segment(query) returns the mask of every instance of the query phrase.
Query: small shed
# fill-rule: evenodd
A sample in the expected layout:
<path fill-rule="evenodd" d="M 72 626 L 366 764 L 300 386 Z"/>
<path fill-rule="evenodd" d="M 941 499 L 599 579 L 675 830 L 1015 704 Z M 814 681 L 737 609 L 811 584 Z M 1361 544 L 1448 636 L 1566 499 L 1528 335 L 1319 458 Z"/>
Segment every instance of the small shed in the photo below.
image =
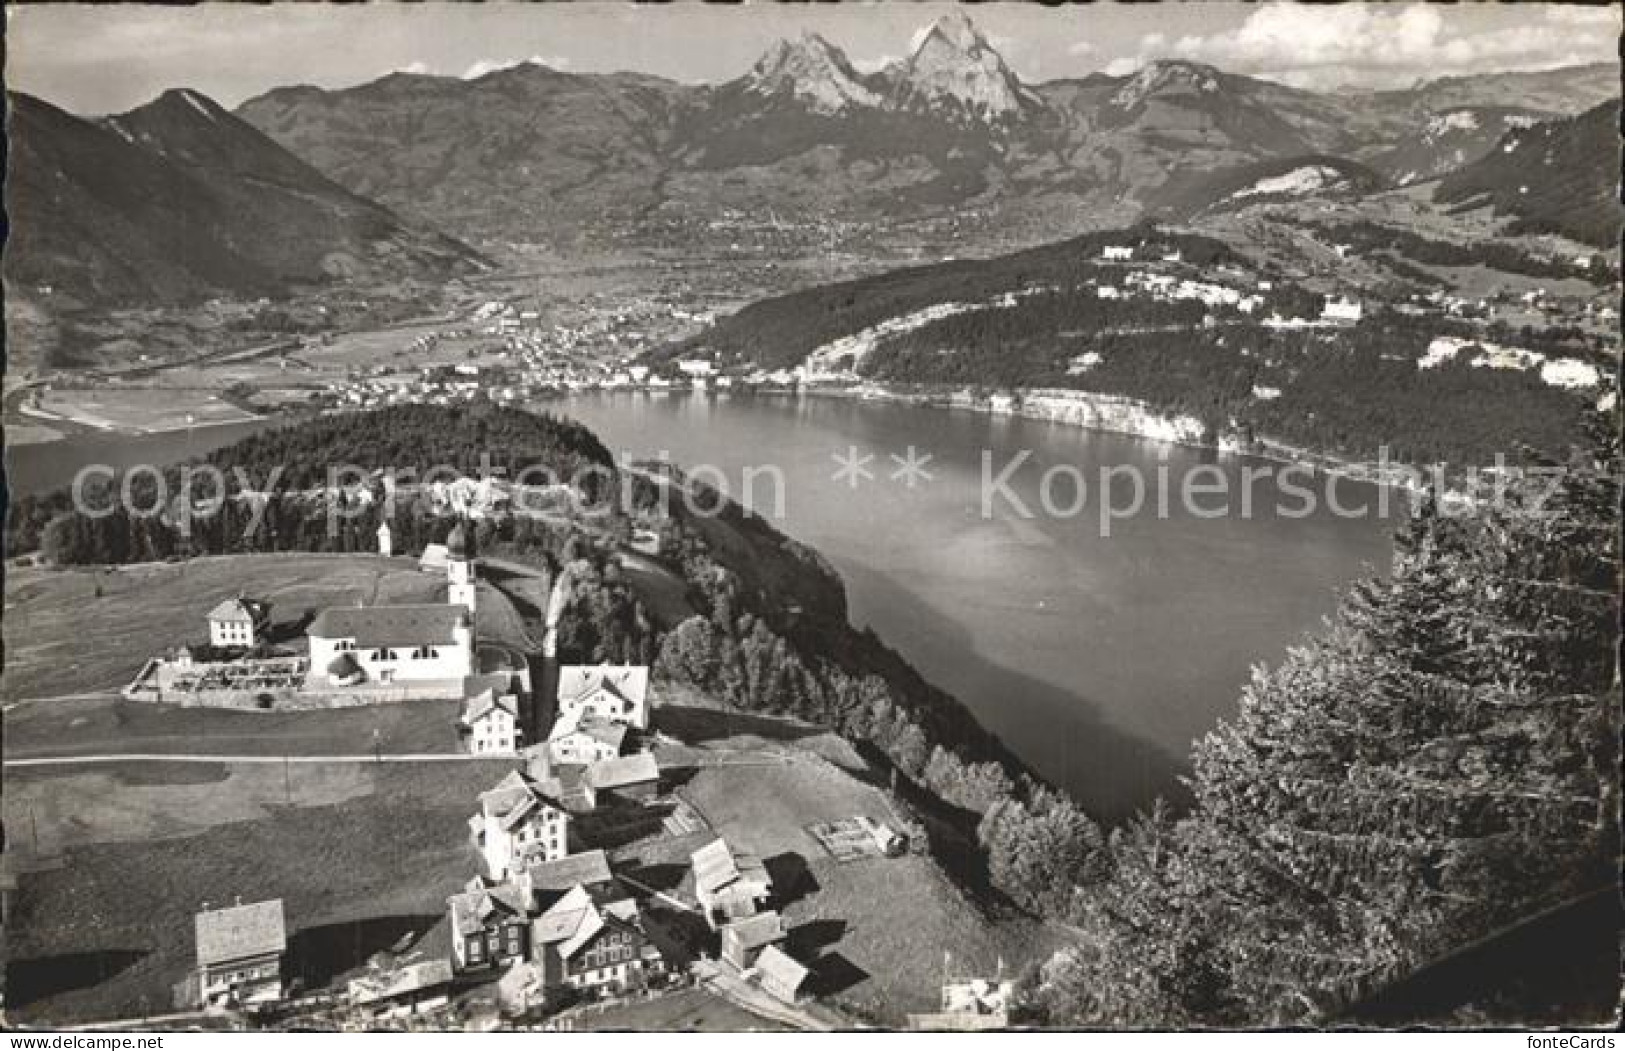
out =
<path fill-rule="evenodd" d="M 761 950 L 756 962 L 759 983 L 764 990 L 783 1002 L 792 1004 L 804 999 L 809 970 L 783 950 L 776 944 L 770 944 Z"/>

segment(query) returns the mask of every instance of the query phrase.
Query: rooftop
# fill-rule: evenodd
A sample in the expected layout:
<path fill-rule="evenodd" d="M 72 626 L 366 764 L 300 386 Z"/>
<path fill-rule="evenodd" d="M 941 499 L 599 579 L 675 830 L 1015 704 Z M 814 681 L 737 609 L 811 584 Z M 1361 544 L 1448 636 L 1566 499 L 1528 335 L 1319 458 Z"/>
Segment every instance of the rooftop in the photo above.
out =
<path fill-rule="evenodd" d="M 283 905 L 281 898 L 255 903 L 199 912 L 195 917 L 196 952 L 198 963 L 203 966 L 266 955 L 282 953 L 286 948 L 286 932 Z"/>
<path fill-rule="evenodd" d="M 356 607 L 331 607 L 323 610 L 310 625 L 307 633 L 312 637 L 330 639 L 353 639 L 358 647 L 395 646 L 411 646 L 436 643 L 451 644 L 456 642 L 455 629 L 471 627 L 467 608 L 460 605 L 438 604 Z"/>
<path fill-rule="evenodd" d="M 658 781 L 660 771 L 654 756 L 648 752 L 601 761 L 590 765 L 587 769 L 588 780 L 594 789 L 609 789 Z"/>
<path fill-rule="evenodd" d="M 500 710 L 518 719 L 518 698 L 512 694 L 500 694 L 488 687 L 483 691 L 467 699 L 460 721 L 466 726 L 470 726 L 494 712 Z"/>
<path fill-rule="evenodd" d="M 253 624 L 262 621 L 268 614 L 269 604 L 264 602 L 239 596 L 235 598 L 225 600 L 216 605 L 207 616 L 208 621 L 216 621 Z"/>
<path fill-rule="evenodd" d="M 761 912 L 746 919 L 736 921 L 728 925 L 725 929 L 733 932 L 735 938 L 747 949 L 760 948 L 784 939 L 785 933 L 780 915 L 777 911 Z"/>
<path fill-rule="evenodd" d="M 641 665 L 563 665 L 559 670 L 557 696 L 562 701 L 584 698 L 600 690 L 606 690 L 636 704 L 643 704 L 648 693 L 649 667 Z"/>
<path fill-rule="evenodd" d="M 350 994 L 354 1003 L 365 1004 L 417 992 L 450 983 L 453 977 L 451 961 L 445 959 L 435 959 L 411 964 L 383 977 L 354 979 L 350 984 Z"/>
<path fill-rule="evenodd" d="M 578 886 L 608 883 L 613 877 L 604 851 L 600 849 L 572 855 L 549 861 L 538 862 L 527 867 L 526 876 L 533 890 L 539 892 L 564 892 Z"/>
<path fill-rule="evenodd" d="M 753 854 L 733 852 L 724 839 L 720 838 L 692 853 L 692 862 L 695 872 L 697 889 L 710 894 L 739 880 L 748 878 L 766 885 L 770 882 L 765 866 Z"/>
<path fill-rule="evenodd" d="M 580 732 L 619 751 L 623 747 L 629 728 L 624 724 L 590 716 L 584 708 L 571 708 L 560 715 L 549 733 L 549 740 L 557 740 L 573 733 Z"/>
<path fill-rule="evenodd" d="M 755 966 L 764 979 L 774 980 L 785 988 L 797 991 L 809 976 L 809 969 L 774 944 L 768 944 L 758 957 Z"/>

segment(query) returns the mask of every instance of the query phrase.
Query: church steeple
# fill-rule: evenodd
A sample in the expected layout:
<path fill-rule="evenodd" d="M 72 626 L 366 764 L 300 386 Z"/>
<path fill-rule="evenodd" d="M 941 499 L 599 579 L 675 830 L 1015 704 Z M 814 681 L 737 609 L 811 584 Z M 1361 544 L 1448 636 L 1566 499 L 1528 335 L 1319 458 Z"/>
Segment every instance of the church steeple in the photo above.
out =
<path fill-rule="evenodd" d="M 464 605 L 471 614 L 475 611 L 476 603 L 477 579 L 473 537 L 474 531 L 465 520 L 460 520 L 448 536 L 446 541 L 447 559 L 448 603 Z"/>

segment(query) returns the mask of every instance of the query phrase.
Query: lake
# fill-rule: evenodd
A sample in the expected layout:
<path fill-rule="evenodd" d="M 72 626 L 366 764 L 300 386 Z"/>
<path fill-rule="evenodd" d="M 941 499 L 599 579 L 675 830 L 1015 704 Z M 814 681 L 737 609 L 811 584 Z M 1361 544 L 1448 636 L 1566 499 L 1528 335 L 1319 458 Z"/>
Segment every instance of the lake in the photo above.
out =
<path fill-rule="evenodd" d="M 1274 662 L 1334 609 L 1338 592 L 1355 578 L 1389 564 L 1391 524 L 1371 515 L 1343 517 L 1322 506 L 1299 518 L 1269 513 L 1277 504 L 1300 511 L 1276 477 L 1253 482 L 1253 513 L 1206 517 L 1222 498 L 1182 506 L 1178 484 L 1191 471 L 1230 485 L 1232 511 L 1253 461 L 1021 418 L 823 397 L 602 393 L 540 403 L 537 408 L 577 416 L 619 455 L 668 457 L 685 467 L 706 464 L 731 493 L 828 557 L 845 578 L 853 622 L 871 627 L 935 683 L 959 697 L 1024 760 L 1103 817 L 1118 817 L 1175 790 L 1192 742 L 1233 712 L 1253 664 Z M 230 441 L 264 424 L 108 441 L 98 436 L 11 450 L 8 455 L 17 488 L 68 478 L 79 463 L 167 462 Z M 1150 488 L 1142 512 L 1101 525 L 1096 481 L 1101 470 L 1139 471 Z M 1376 502 L 1375 488 L 1344 481 L 1336 492 L 1346 505 Z M 1173 480 L 1167 513 L 1159 513 L 1154 493 L 1158 470 Z M 871 477 L 835 474 L 854 452 Z M 912 446 L 919 474 L 891 479 Z M 777 517 L 770 468 L 778 471 L 783 514 Z M 1074 481 L 1081 476 L 1088 496 L 1079 513 Z M 1126 510 L 1132 492 L 1114 489 L 1115 506 Z M 754 491 L 742 492 L 746 469 L 757 469 Z"/>

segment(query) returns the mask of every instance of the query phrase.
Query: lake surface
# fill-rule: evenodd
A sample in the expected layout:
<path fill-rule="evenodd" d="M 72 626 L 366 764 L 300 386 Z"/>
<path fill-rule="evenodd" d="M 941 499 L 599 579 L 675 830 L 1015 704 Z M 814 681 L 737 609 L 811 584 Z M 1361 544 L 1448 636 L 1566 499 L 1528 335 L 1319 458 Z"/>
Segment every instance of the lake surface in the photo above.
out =
<path fill-rule="evenodd" d="M 1274 515 L 1274 485 L 1255 484 L 1253 517 L 1200 518 L 1184 509 L 1177 494 L 1182 472 L 1207 464 L 1238 485 L 1250 461 L 1039 421 L 824 397 L 599 394 L 553 403 L 593 428 L 612 450 L 642 456 L 666 452 L 677 464 L 715 466 L 740 498 L 744 468 L 777 465 L 785 477 L 782 530 L 826 554 L 846 580 L 853 622 L 871 626 L 935 683 L 961 698 L 1026 761 L 1102 815 L 1117 816 L 1175 788 L 1193 741 L 1233 712 L 1254 663 L 1272 663 L 1334 608 L 1339 588 L 1390 561 L 1390 525 L 1372 516 L 1348 520 L 1325 510 L 1297 520 Z M 1044 472 L 1060 465 L 1075 466 L 1092 487 L 1101 466 L 1139 468 L 1150 486 L 1144 512 L 1102 534 L 1093 492 L 1083 512 L 1069 518 L 1042 514 L 1039 496 Z M 984 455 L 991 456 L 987 477 L 996 478 L 1025 450 L 1029 455 L 1007 484 L 1033 518 L 996 492 L 990 517 L 983 510 Z M 858 489 L 831 477 L 851 447 L 875 457 Z M 888 478 L 910 446 L 932 457 L 914 488 Z M 1376 489 L 1343 481 L 1335 493 L 1345 507 L 1376 502 Z M 1159 464 L 1173 481 L 1168 516 L 1159 516 L 1152 493 Z M 1056 512 L 1072 510 L 1072 490 L 1057 478 L 1050 491 Z M 772 489 L 758 476 L 753 509 L 771 517 Z M 1197 504 L 1197 511 L 1222 505 L 1217 497 Z M 1128 508 L 1126 486 L 1114 506 Z"/>
<path fill-rule="evenodd" d="M 577 416 L 620 456 L 667 456 L 686 467 L 709 465 L 733 495 L 827 556 L 845 578 L 853 622 L 871 626 L 935 683 L 958 696 L 1025 761 L 1102 816 L 1117 817 L 1175 790 L 1192 742 L 1234 711 L 1251 665 L 1273 662 L 1333 609 L 1340 587 L 1389 562 L 1391 524 L 1374 516 L 1341 517 L 1322 507 L 1302 519 L 1273 514 L 1280 492 L 1273 478 L 1253 482 L 1253 514 L 1203 518 L 1179 501 L 1179 480 L 1196 468 L 1229 480 L 1234 512 L 1248 461 L 1038 421 L 820 397 L 662 395 L 605 392 L 540 403 L 535 408 Z M 8 450 L 8 468 L 19 491 L 65 482 L 81 463 L 165 463 L 207 450 L 267 425 L 259 423 L 136 438 L 81 438 Z M 1096 483 L 1102 467 L 1140 470 L 1149 489 L 1141 513 L 1114 521 L 1103 536 Z M 1089 491 L 1079 514 L 1069 476 L 1051 474 L 1052 516 L 1042 511 L 1043 475 L 1049 471 L 1079 471 Z M 857 487 L 832 477 L 852 450 L 873 457 Z M 911 445 L 932 479 L 890 480 Z M 1376 502 L 1376 489 L 1344 481 L 1336 493 L 1346 506 Z M 1159 467 L 1171 480 L 1167 514 L 1158 513 L 1155 489 Z M 1024 453 L 1028 456 L 997 491 L 987 484 Z M 752 493 L 742 490 L 747 468 L 759 469 Z M 1126 486 L 1112 492 L 1119 509 L 1133 496 Z M 768 469 L 779 471 L 782 517 Z M 1194 511 L 1221 506 L 1225 499 L 1208 495 Z"/>

